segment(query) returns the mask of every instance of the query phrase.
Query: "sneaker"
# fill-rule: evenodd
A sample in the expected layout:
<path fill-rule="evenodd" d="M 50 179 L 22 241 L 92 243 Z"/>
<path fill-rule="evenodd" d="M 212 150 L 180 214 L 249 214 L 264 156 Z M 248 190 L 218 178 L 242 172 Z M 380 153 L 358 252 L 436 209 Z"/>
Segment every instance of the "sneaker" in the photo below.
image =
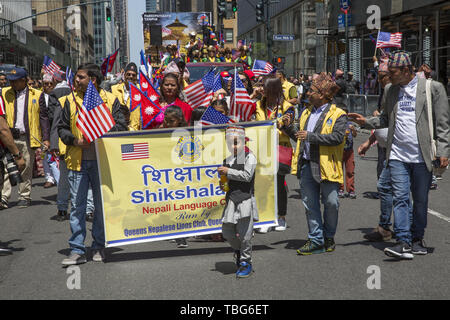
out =
<path fill-rule="evenodd" d="M 339 190 L 338 195 L 339 198 L 345 198 L 346 196 L 345 192 L 343 191 L 345 190 Z"/>
<path fill-rule="evenodd" d="M 92 261 L 93 260 L 95 262 L 104 262 L 105 258 L 104 250 L 102 249 L 97 249 L 93 251 Z"/>
<path fill-rule="evenodd" d="M 354 199 L 356 199 L 356 195 L 355 192 L 351 192 L 348 194 L 349 198 Z"/>
<path fill-rule="evenodd" d="M 437 190 L 438 188 L 438 187 L 437 183 L 432 183 L 430 187 L 430 190 Z"/>
<path fill-rule="evenodd" d="M 423 239 L 415 239 L 417 240 L 413 240 L 412 247 L 412 254 L 417 255 L 425 255 L 428 253 L 426 245 Z"/>
<path fill-rule="evenodd" d="M 6 200 L 1 200 L 0 205 L 0 210 L 7 209 L 8 209 L 8 201 Z"/>
<path fill-rule="evenodd" d="M 43 187 L 47 189 L 47 188 L 51 188 L 51 187 L 55 186 L 55 184 L 49 181 L 47 181 L 44 185 Z"/>
<path fill-rule="evenodd" d="M 402 241 L 400 241 L 393 247 L 389 247 L 384 249 L 384 252 L 387 256 L 396 258 L 401 259 L 405 259 L 410 260 L 414 258 L 414 256 L 411 252 L 411 246 L 406 243 Z"/>
<path fill-rule="evenodd" d="M 336 248 L 335 242 L 333 238 L 325 238 L 324 245 L 326 253 L 327 252 L 331 252 L 335 251 L 335 246 Z"/>
<path fill-rule="evenodd" d="M 368 240 L 368 241 L 375 242 L 390 241 L 392 238 L 394 233 L 390 230 L 391 229 L 387 230 L 380 226 L 378 226 L 373 232 L 368 234 L 364 235 L 364 238 Z"/>
<path fill-rule="evenodd" d="M 324 253 L 325 251 L 324 245 L 320 245 L 316 244 L 310 240 L 308 240 L 301 248 L 297 250 L 297 253 L 300 255 L 308 255 Z"/>
<path fill-rule="evenodd" d="M 183 239 L 176 239 L 177 247 L 178 248 L 187 248 L 188 246 L 188 245 L 185 238 L 181 238 Z"/>
<path fill-rule="evenodd" d="M 19 200 L 18 204 L 17 202 L 17 207 L 20 208 L 26 208 L 30 206 L 31 204 L 31 200 Z"/>
<path fill-rule="evenodd" d="M 70 256 L 62 261 L 62 265 L 65 266 L 75 265 L 82 264 L 87 262 L 86 257 L 84 254 L 82 255 L 74 253 Z"/>
<path fill-rule="evenodd" d="M 234 257 L 237 268 L 241 267 L 240 266 L 240 259 L 241 257 L 240 250 L 235 250 L 234 253 Z"/>
<path fill-rule="evenodd" d="M 436 175 L 436 180 L 442 180 L 442 175 Z"/>
<path fill-rule="evenodd" d="M 57 215 L 57 221 L 61 222 L 67 219 L 68 219 L 68 215 L 67 211 L 58 210 Z"/>
<path fill-rule="evenodd" d="M 281 218 L 279 218 L 278 221 L 278 226 L 275 227 L 275 231 L 285 231 L 287 228 L 287 224 L 285 219 Z"/>
<path fill-rule="evenodd" d="M 236 277 L 239 278 L 246 278 L 250 276 L 252 272 L 252 265 L 246 262 L 241 262 L 238 270 L 236 273 Z"/>
<path fill-rule="evenodd" d="M 264 227 L 261 227 L 257 229 L 256 228 L 257 233 L 265 234 L 268 233 L 271 228 L 272 227 L 266 226 L 262 226 Z"/>
<path fill-rule="evenodd" d="M 11 253 L 13 252 L 9 249 L 5 248 L 0 248 L 0 256 L 9 255 L 13 254 Z"/>

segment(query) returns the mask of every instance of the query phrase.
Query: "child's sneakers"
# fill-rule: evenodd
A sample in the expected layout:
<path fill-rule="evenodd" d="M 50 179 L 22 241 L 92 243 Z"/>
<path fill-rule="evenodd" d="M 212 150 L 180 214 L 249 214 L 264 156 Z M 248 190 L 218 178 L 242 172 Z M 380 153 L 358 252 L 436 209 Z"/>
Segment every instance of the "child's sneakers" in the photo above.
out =
<path fill-rule="evenodd" d="M 356 199 L 356 195 L 355 192 L 351 191 L 350 193 L 349 191 L 348 197 L 351 199 Z"/>
<path fill-rule="evenodd" d="M 252 265 L 246 262 L 241 262 L 238 270 L 236 273 L 236 277 L 239 278 L 246 278 L 250 276 L 252 272 Z"/>
<path fill-rule="evenodd" d="M 339 198 L 345 198 L 346 196 L 345 191 L 343 190 L 339 190 L 338 195 Z"/>

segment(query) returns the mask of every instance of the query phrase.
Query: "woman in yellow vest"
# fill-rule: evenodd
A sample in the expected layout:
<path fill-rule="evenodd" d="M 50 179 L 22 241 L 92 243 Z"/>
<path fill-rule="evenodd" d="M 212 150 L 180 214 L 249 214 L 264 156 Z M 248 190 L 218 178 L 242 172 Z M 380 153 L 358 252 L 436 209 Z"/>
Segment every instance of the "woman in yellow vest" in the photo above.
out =
<path fill-rule="evenodd" d="M 280 79 L 282 84 L 284 97 L 287 101 L 294 105 L 298 103 L 297 97 L 298 98 L 297 90 L 294 84 L 288 81 L 285 74 L 283 70 L 277 70 L 276 72 L 276 76 Z"/>
<path fill-rule="evenodd" d="M 297 145 L 292 164 L 292 174 L 297 174 L 300 180 L 301 196 L 305 208 L 309 231 L 307 243 L 296 252 L 301 255 L 307 255 L 326 252 L 331 252 L 335 250 L 334 236 L 337 228 L 339 202 L 338 193 L 340 185 L 343 181 L 343 171 L 342 164 L 347 117 L 345 112 L 330 103 L 339 88 L 329 75 L 322 73 L 313 80 L 307 95 L 312 107 L 304 111 L 300 118 L 298 126 L 290 125 L 285 129 L 291 138 L 297 138 Z M 324 215 L 322 220 L 321 207 L 321 198 L 324 205 Z M 283 122 L 288 125 L 291 119 L 284 117 Z"/>
<path fill-rule="evenodd" d="M 284 147 L 291 148 L 290 138 L 282 129 L 283 125 L 282 118 L 285 115 L 295 113 L 292 105 L 284 99 L 282 89 L 281 81 L 272 75 L 266 77 L 263 83 L 263 96 L 261 100 L 256 102 L 256 108 L 255 121 L 274 120 L 276 119 L 278 123 L 279 145 Z M 285 185 L 285 176 L 288 172 L 283 172 L 279 170 L 277 177 L 278 207 L 278 226 L 274 229 L 277 231 L 285 231 L 287 226 L 285 217 L 287 212 L 287 191 Z M 265 227 L 259 230 L 259 232 L 263 233 L 267 232 L 269 228 Z"/>

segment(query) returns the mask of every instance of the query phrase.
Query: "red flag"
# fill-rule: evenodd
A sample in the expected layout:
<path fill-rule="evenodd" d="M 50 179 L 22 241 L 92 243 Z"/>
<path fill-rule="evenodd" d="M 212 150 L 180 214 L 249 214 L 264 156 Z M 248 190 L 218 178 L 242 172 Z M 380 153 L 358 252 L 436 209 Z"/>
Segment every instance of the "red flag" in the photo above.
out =
<path fill-rule="evenodd" d="M 141 114 L 141 128 L 144 129 L 148 128 L 148 127 L 157 116 L 161 113 L 161 109 L 154 103 L 150 99 L 146 97 L 144 93 L 134 85 L 131 82 L 130 85 L 131 107 L 130 110 L 132 111 L 140 106 Z"/>
<path fill-rule="evenodd" d="M 139 77 L 140 83 L 140 87 L 143 93 L 153 102 L 159 99 L 160 96 L 156 89 L 153 87 L 150 81 L 140 69 Z"/>
<path fill-rule="evenodd" d="M 104 60 L 101 67 L 101 71 L 104 76 L 106 76 L 107 73 L 112 71 L 114 64 L 116 60 L 119 49 L 117 49 L 112 55 L 108 55 L 108 57 L 104 59 Z"/>
<path fill-rule="evenodd" d="M 76 125 L 88 142 L 92 142 L 102 136 L 112 128 L 116 124 L 109 109 L 103 101 L 94 85 L 90 81 L 83 101 L 83 105 L 79 108 L 79 114 Z"/>

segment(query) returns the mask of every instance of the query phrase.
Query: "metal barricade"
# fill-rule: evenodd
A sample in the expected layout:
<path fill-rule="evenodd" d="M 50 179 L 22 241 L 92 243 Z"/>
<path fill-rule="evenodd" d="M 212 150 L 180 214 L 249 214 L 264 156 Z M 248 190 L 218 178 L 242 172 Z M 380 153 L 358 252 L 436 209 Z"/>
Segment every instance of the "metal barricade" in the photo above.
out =
<path fill-rule="evenodd" d="M 373 112 L 377 109 L 379 96 L 377 95 L 370 95 L 348 94 L 344 94 L 344 103 L 347 107 L 349 112 L 358 113 L 364 116 L 372 116 Z"/>

